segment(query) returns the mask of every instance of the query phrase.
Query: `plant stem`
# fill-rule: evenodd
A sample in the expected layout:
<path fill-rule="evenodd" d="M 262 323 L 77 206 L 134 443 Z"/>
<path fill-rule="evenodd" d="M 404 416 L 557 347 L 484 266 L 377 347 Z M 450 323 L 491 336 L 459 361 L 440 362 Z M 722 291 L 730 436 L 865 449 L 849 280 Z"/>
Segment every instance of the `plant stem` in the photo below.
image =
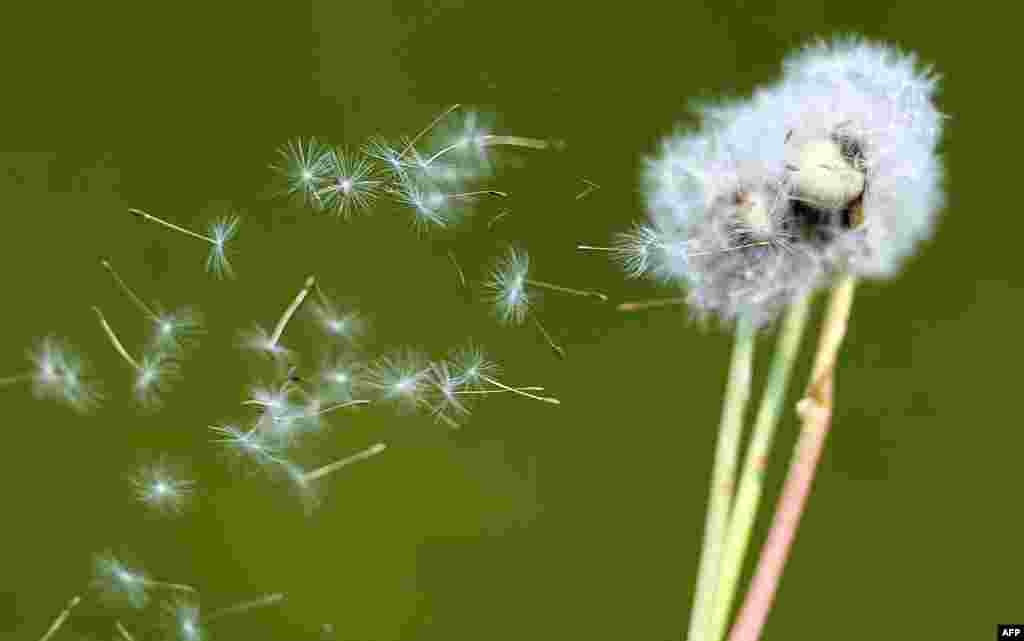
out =
<path fill-rule="evenodd" d="M 82 601 L 81 596 L 74 596 L 67 604 L 64 609 L 53 622 L 46 632 L 39 641 L 48 641 L 63 625 L 70 615 L 72 610 Z"/>
<path fill-rule="evenodd" d="M 290 320 L 316 283 L 315 276 L 309 276 L 306 280 L 304 286 L 286 309 L 280 318 L 270 339 L 270 345 L 276 347 L 281 336 L 286 326 Z"/>
<path fill-rule="evenodd" d="M 101 326 L 116 350 L 135 370 L 141 372 L 143 367 L 129 354 L 109 324 L 99 307 L 94 306 L 93 309 L 97 315 Z"/>
<path fill-rule="evenodd" d="M 853 301 L 856 279 L 850 275 L 843 275 L 834 286 L 822 329 L 809 383 L 803 399 L 797 405 L 797 411 L 802 421 L 802 426 L 772 524 L 749 589 L 729 637 L 730 641 L 755 641 L 759 638 L 777 592 L 779 582 L 809 494 L 831 422 L 834 398 L 834 379 L 837 354 L 844 338 Z"/>
<path fill-rule="evenodd" d="M 125 641 L 135 641 L 134 637 L 129 633 L 122 623 L 118 620 L 119 621 L 115 621 L 115 627 L 118 632 Z"/>
<path fill-rule="evenodd" d="M 387 446 L 383 443 L 378 443 L 364 450 L 306 473 L 302 475 L 302 481 L 305 483 L 318 479 L 356 462 L 367 459 L 384 451 Z"/>
<path fill-rule="evenodd" d="M 453 393 L 457 395 L 481 395 L 507 393 L 511 392 L 514 393 L 536 391 L 544 391 L 544 386 L 526 386 L 524 387 L 508 387 L 504 389 L 467 390 L 458 390 Z"/>
<path fill-rule="evenodd" d="M 142 210 L 130 207 L 129 212 L 139 216 L 146 220 L 155 222 L 168 228 L 193 237 L 199 239 L 203 240 L 217 247 L 220 243 L 215 239 L 174 224 L 152 215 Z"/>
<path fill-rule="evenodd" d="M 761 496 L 767 459 L 785 399 L 790 376 L 804 330 L 810 307 L 810 296 L 804 296 L 791 304 L 778 335 L 777 344 L 761 403 L 753 426 L 737 491 L 732 504 L 725 537 L 717 587 L 715 592 L 709 641 L 718 641 L 724 633 L 730 611 L 736 595 L 738 582 Z"/>
<path fill-rule="evenodd" d="M 723 405 L 713 469 L 710 483 L 708 508 L 688 636 L 689 641 L 705 641 L 710 627 L 714 591 L 717 584 L 726 524 L 734 490 L 734 479 L 745 408 L 749 398 L 755 343 L 755 327 L 750 317 L 741 316 L 737 321 L 731 362 Z"/>

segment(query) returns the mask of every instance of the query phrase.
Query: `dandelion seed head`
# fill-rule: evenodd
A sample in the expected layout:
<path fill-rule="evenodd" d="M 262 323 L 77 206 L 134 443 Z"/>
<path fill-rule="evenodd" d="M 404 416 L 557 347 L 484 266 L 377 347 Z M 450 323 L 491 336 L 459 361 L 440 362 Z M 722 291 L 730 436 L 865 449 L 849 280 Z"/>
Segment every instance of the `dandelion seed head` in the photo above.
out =
<path fill-rule="evenodd" d="M 525 252 L 510 246 L 503 256 L 498 259 L 485 284 L 489 299 L 494 305 L 498 317 L 502 322 L 520 326 L 525 320 L 532 304 L 532 295 L 527 288 L 527 280 L 530 266 L 529 255 Z"/>
<path fill-rule="evenodd" d="M 341 402 L 352 400 L 356 392 L 362 385 L 365 372 L 365 365 L 355 358 L 343 355 L 325 360 L 319 372 L 319 393 L 324 400 L 331 402 Z"/>
<path fill-rule="evenodd" d="M 459 397 L 458 392 L 468 384 L 459 374 L 453 373 L 450 364 L 445 361 L 430 364 L 429 380 L 432 386 L 429 405 L 432 413 L 436 420 L 441 421 L 447 420 L 448 424 L 457 423 L 461 419 L 468 417 L 470 411 L 463 399 Z"/>
<path fill-rule="evenodd" d="M 495 362 L 490 360 L 482 348 L 472 343 L 469 343 L 456 349 L 448 359 L 452 370 L 455 374 L 455 380 L 459 381 L 460 386 L 471 388 L 480 388 L 484 386 L 487 378 L 496 378 L 500 373 L 500 366 Z"/>
<path fill-rule="evenodd" d="M 368 326 L 366 321 L 358 311 L 340 308 L 332 302 L 325 298 L 311 304 L 310 308 L 313 316 L 317 323 L 328 336 L 342 340 L 351 345 L 358 344 L 367 332 Z"/>
<path fill-rule="evenodd" d="M 261 468 L 272 466 L 281 465 L 286 462 L 279 447 L 270 441 L 264 432 L 257 429 L 243 430 L 234 425 L 209 427 L 219 436 L 214 442 L 225 446 L 228 452 L 241 459 L 254 464 Z"/>
<path fill-rule="evenodd" d="M 436 228 L 444 229 L 454 225 L 463 217 L 462 207 L 455 203 L 443 192 L 435 186 L 410 175 L 406 175 L 395 195 L 400 203 L 412 210 L 414 225 L 421 230 Z"/>
<path fill-rule="evenodd" d="M 291 360 L 293 355 L 292 351 L 285 347 L 278 341 L 272 341 L 272 334 L 257 324 L 251 329 L 239 333 L 239 345 L 244 349 L 254 351 L 275 361 L 282 364 Z"/>

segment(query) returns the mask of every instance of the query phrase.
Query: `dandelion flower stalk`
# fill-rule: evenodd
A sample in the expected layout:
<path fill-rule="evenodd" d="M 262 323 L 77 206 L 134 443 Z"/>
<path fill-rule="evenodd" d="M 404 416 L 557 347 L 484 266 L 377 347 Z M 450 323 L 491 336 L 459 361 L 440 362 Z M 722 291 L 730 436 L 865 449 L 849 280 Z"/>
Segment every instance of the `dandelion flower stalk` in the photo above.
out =
<path fill-rule="evenodd" d="M 72 611 L 82 600 L 80 596 L 74 596 L 67 604 L 39 641 L 49 641 L 64 624 L 70 616 Z"/>
<path fill-rule="evenodd" d="M 714 591 L 714 602 L 709 640 L 716 641 L 722 636 L 734 598 L 762 492 L 767 459 L 785 399 L 792 367 L 796 358 L 810 308 L 810 296 L 803 296 L 792 303 L 783 321 L 765 389 L 752 430 L 736 494 L 733 500 L 726 531 L 717 587 Z"/>
<path fill-rule="evenodd" d="M 370 447 L 354 454 L 318 468 L 302 474 L 299 478 L 300 482 L 304 484 L 321 478 L 357 462 L 368 459 L 383 452 L 387 446 L 383 443 L 376 443 Z"/>
<path fill-rule="evenodd" d="M 856 279 L 853 275 L 842 275 L 834 286 L 823 325 L 809 383 L 803 399 L 796 405 L 802 426 L 772 524 L 749 589 L 729 636 L 729 641 L 758 641 L 775 597 L 779 582 L 807 500 L 830 426 L 833 406 L 835 368 L 838 352 L 844 339 L 853 301 Z"/>
<path fill-rule="evenodd" d="M 709 500 L 688 637 L 689 641 L 705 641 L 710 626 L 714 592 L 717 581 L 728 518 L 733 496 L 734 484 L 744 413 L 750 393 L 756 330 L 750 317 L 740 316 L 736 324 L 733 350 L 723 404 L 709 493 Z"/>

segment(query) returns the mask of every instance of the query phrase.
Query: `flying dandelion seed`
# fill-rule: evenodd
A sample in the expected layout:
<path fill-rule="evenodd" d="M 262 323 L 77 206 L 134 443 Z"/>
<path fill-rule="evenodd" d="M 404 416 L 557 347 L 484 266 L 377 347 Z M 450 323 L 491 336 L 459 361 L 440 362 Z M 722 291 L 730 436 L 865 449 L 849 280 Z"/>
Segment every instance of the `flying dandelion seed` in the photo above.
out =
<path fill-rule="evenodd" d="M 329 145 L 321 144 L 314 137 L 304 140 L 298 139 L 277 150 L 282 159 L 279 164 L 271 165 L 271 169 L 282 175 L 286 181 L 286 193 L 300 199 L 303 204 L 319 208 L 324 206 L 319 192 L 330 180 L 337 165 L 333 150 Z"/>
<path fill-rule="evenodd" d="M 126 605 L 136 609 L 141 609 L 149 603 L 150 591 L 159 590 L 190 594 L 196 594 L 196 589 L 188 585 L 154 580 L 147 577 L 143 572 L 129 567 L 108 551 L 94 557 L 93 587 L 97 589 L 101 597 L 115 605 Z"/>
<path fill-rule="evenodd" d="M 317 282 L 315 290 L 317 300 L 310 307 L 316 322 L 327 335 L 344 341 L 350 345 L 357 345 L 364 337 L 368 328 L 366 320 L 362 317 L 358 311 L 339 308 L 326 294 Z"/>
<path fill-rule="evenodd" d="M 228 257 L 228 243 L 237 236 L 240 221 L 240 217 L 233 215 L 225 216 L 211 223 L 209 230 L 209 235 L 204 235 L 169 222 L 136 208 L 130 208 L 128 212 L 140 217 L 144 220 L 154 222 L 167 228 L 197 239 L 205 241 L 211 245 L 206 262 L 206 270 L 219 278 L 235 278 L 235 273 Z"/>
<path fill-rule="evenodd" d="M 238 459 L 250 462 L 260 469 L 266 469 L 280 466 L 285 467 L 290 464 L 283 456 L 280 447 L 271 442 L 265 432 L 256 429 L 244 430 L 232 425 L 212 426 L 209 428 L 220 436 L 212 442 L 224 445 L 228 452 Z"/>
<path fill-rule="evenodd" d="M 50 336 L 40 340 L 27 356 L 34 368 L 32 371 L 0 378 L 0 387 L 22 383 L 31 383 L 33 394 L 37 399 L 52 400 L 65 404 L 75 411 L 85 415 L 98 407 L 103 399 L 100 384 L 93 379 L 91 367 L 74 349 L 62 340 Z"/>
<path fill-rule="evenodd" d="M 171 638 L 180 641 L 202 641 L 206 636 L 202 626 L 203 620 L 200 613 L 200 608 L 198 604 L 190 600 L 179 599 L 172 603 L 163 603 L 164 627 Z"/>
<path fill-rule="evenodd" d="M 169 463 L 164 457 L 156 462 L 142 466 L 131 479 L 137 500 L 156 513 L 165 516 L 176 516 L 182 513 L 192 496 L 195 483 L 182 477 L 179 467 Z"/>
<path fill-rule="evenodd" d="M 303 287 L 283 312 L 271 334 L 267 334 L 259 325 L 253 330 L 242 335 L 242 346 L 266 354 L 279 361 L 289 360 L 290 356 L 290 351 L 280 345 L 280 339 L 290 321 L 314 287 L 317 279 L 313 276 L 308 276 Z"/>
<path fill-rule="evenodd" d="M 388 446 L 384 443 L 377 443 L 361 451 L 310 471 L 305 471 L 294 465 L 288 467 L 289 475 L 295 487 L 300 493 L 307 510 L 311 511 L 319 504 L 320 498 L 318 488 L 314 486 L 315 482 L 329 475 L 333 474 L 358 462 L 366 460 L 383 452 Z"/>
<path fill-rule="evenodd" d="M 271 593 L 258 598 L 234 604 L 217 610 L 203 617 L 202 620 L 206 622 L 211 622 L 227 616 L 231 616 L 253 610 L 259 608 L 272 606 L 277 604 L 284 600 L 286 594 L 280 593 Z"/>
<path fill-rule="evenodd" d="M 137 400 L 142 406 L 151 409 L 158 409 L 162 404 L 162 395 L 168 391 L 171 383 L 180 377 L 178 363 L 167 354 L 156 352 L 145 353 L 141 360 L 136 360 L 126 349 L 98 306 L 92 308 L 97 315 L 102 329 L 117 352 L 137 373 L 133 389 Z"/>
<path fill-rule="evenodd" d="M 503 257 L 499 258 L 484 286 L 489 300 L 494 306 L 499 320 L 503 323 L 513 325 L 522 325 L 529 318 L 552 349 L 561 357 L 565 356 L 564 350 L 553 338 L 534 313 L 535 303 L 535 296 L 531 289 L 543 289 L 576 296 L 594 298 L 603 302 L 608 300 L 607 296 L 600 292 L 570 288 L 530 278 L 530 259 L 527 253 L 510 246 Z"/>
<path fill-rule="evenodd" d="M 375 178 L 376 168 L 369 159 L 353 155 L 339 149 L 331 154 L 330 172 L 324 180 L 322 185 L 314 194 L 320 207 L 346 219 L 357 213 L 369 208 L 377 197 L 377 193 L 383 182 Z"/>
<path fill-rule="evenodd" d="M 106 269 L 120 289 L 153 325 L 153 333 L 150 346 L 155 352 L 175 354 L 181 354 L 198 343 L 197 339 L 203 332 L 203 321 L 201 313 L 193 308 L 186 307 L 174 312 L 158 312 L 155 307 L 146 304 L 115 270 L 109 260 L 103 259 L 100 264 Z"/>
<path fill-rule="evenodd" d="M 497 378 L 500 374 L 501 369 L 498 364 L 488 359 L 482 349 L 471 343 L 456 350 L 450 360 L 453 369 L 458 372 L 457 377 L 461 385 L 469 389 L 456 392 L 461 394 L 490 392 L 499 392 L 511 393 L 552 404 L 561 404 L 557 398 L 541 396 L 530 393 L 532 391 L 543 391 L 544 387 L 513 387 L 500 382 Z M 488 390 L 487 386 L 498 388 L 497 390 Z"/>

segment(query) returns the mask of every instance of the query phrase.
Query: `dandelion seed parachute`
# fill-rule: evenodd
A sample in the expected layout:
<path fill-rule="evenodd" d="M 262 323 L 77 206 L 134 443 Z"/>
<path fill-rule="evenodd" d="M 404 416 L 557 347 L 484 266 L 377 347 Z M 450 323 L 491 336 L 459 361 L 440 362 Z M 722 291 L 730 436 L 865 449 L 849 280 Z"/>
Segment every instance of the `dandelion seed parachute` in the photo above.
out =
<path fill-rule="evenodd" d="M 28 359 L 33 363 L 34 369 L 31 373 L 4 379 L 5 383 L 30 379 L 34 396 L 39 399 L 54 400 L 65 404 L 77 412 L 84 414 L 96 409 L 104 399 L 100 385 L 93 377 L 91 366 L 77 351 L 64 341 L 52 336 L 48 336 L 39 341 L 35 347 L 28 353 Z"/>

